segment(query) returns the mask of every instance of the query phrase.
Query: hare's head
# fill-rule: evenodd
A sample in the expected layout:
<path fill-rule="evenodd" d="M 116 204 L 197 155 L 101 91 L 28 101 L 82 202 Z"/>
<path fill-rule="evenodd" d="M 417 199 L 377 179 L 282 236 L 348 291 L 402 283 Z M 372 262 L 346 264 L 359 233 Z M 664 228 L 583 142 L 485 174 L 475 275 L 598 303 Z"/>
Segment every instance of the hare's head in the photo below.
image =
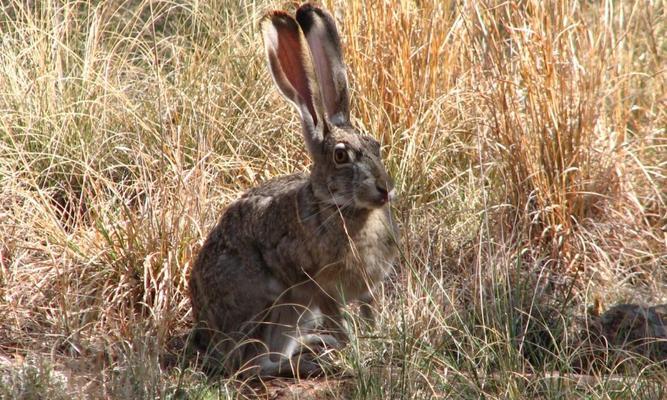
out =
<path fill-rule="evenodd" d="M 323 202 L 343 207 L 370 209 L 382 207 L 394 196 L 393 183 L 382 164 L 379 143 L 369 136 L 359 134 L 351 124 L 349 112 L 349 92 L 339 37 L 333 18 L 325 10 L 306 4 L 298 9 L 295 19 L 285 12 L 277 11 L 268 14 L 261 22 L 269 68 L 276 84 L 283 96 L 295 105 L 300 115 L 306 146 L 313 160 L 311 179 L 315 194 Z"/>

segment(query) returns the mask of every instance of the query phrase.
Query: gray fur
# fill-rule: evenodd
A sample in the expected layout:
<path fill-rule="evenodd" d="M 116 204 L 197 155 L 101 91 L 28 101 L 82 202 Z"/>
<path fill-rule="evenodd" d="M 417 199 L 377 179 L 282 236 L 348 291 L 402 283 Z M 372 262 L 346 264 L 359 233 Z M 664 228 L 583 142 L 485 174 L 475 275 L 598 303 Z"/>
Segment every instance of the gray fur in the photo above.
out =
<path fill-rule="evenodd" d="M 247 373 L 261 375 L 308 375 L 322 372 L 315 358 L 322 349 L 338 346 L 347 339 L 341 325 L 341 307 L 352 301 L 362 301 L 364 315 L 369 314 L 372 292 L 390 272 L 398 254 L 398 231 L 389 207 L 393 184 L 381 161 L 379 144 L 373 138 L 361 135 L 348 125 L 336 126 L 326 118 L 305 118 L 301 115 L 306 143 L 316 128 L 322 140 L 315 146 L 307 146 L 313 160 L 310 174 L 297 174 L 276 178 L 248 191 L 228 206 L 205 242 L 194 264 L 189 283 L 197 343 L 224 371 L 231 372 L 240 368 Z M 280 51 L 295 51 L 290 60 L 310 55 L 308 49 L 280 47 L 281 29 L 286 30 L 293 45 L 295 34 L 303 38 L 301 30 L 284 12 L 274 12 L 264 18 L 263 30 L 279 25 L 266 45 L 270 69 L 281 92 L 303 113 L 303 109 L 322 110 L 322 105 L 316 88 L 306 89 L 316 81 L 309 59 L 303 59 L 302 73 L 282 70 L 290 64 L 281 64 Z M 305 108 L 292 86 L 311 96 L 315 104 Z M 341 149 L 343 143 L 347 162 L 335 162 L 334 152 Z M 343 65 L 342 59 L 336 59 L 337 68 Z M 318 15 L 329 15 L 323 10 L 317 9 Z M 304 38 L 298 46 L 306 46 Z M 284 76 L 292 80 L 285 84 Z"/>

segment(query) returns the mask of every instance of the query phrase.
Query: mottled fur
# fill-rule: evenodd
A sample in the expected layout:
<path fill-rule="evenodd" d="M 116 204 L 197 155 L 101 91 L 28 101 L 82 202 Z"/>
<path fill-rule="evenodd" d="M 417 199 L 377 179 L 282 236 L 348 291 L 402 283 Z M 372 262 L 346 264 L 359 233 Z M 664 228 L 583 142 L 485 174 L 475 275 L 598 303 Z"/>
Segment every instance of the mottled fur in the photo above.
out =
<path fill-rule="evenodd" d="M 244 368 L 247 372 L 260 375 L 307 375 L 320 372 L 320 365 L 312 359 L 319 348 L 339 345 L 346 337 L 341 326 L 340 308 L 349 301 L 370 302 L 371 292 L 389 273 L 397 256 L 398 231 L 391 215 L 389 202 L 393 194 L 393 184 L 381 161 L 379 144 L 370 137 L 361 135 L 350 125 L 347 83 L 337 30 L 330 15 L 323 10 L 305 4 L 297 13 L 300 21 L 307 21 L 307 28 L 300 27 L 295 19 L 283 12 L 271 12 L 262 22 L 269 67 L 280 91 L 300 112 L 306 146 L 313 160 L 310 174 L 297 174 L 276 178 L 250 190 L 228 207 L 207 239 L 194 265 L 189 284 L 197 342 L 226 371 Z"/>

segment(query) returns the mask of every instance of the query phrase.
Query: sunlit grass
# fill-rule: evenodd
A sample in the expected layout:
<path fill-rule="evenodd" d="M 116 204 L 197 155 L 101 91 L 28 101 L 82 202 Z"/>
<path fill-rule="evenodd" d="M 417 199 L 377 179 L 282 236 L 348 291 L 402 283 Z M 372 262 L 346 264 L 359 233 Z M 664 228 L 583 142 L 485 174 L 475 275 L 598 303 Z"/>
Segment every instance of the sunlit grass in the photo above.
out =
<path fill-rule="evenodd" d="M 359 328 L 350 310 L 351 344 L 335 357 L 330 386 L 321 385 L 331 398 L 614 398 L 664 398 L 667 379 L 664 367 L 636 359 L 622 367 L 604 364 L 588 376 L 574 367 L 585 349 L 579 337 L 587 307 L 593 300 L 667 303 L 667 169 L 666 8 L 664 2 L 449 2 L 383 1 L 372 7 L 361 2 L 325 1 L 340 25 L 352 88 L 354 123 L 383 142 L 385 161 L 401 192 L 394 208 L 403 233 L 401 263 L 381 294 L 376 329 Z M 134 398 L 232 398 L 267 392 L 256 384 L 218 377 L 209 381 L 184 348 L 190 322 L 186 282 L 193 257 L 224 207 L 244 190 L 272 177 L 307 169 L 309 161 L 300 138 L 298 118 L 273 87 L 266 70 L 257 20 L 268 9 L 294 7 L 287 3 L 216 0 L 203 1 L 29 2 L 14 0 L 0 7 L 0 397 L 56 396 Z"/>

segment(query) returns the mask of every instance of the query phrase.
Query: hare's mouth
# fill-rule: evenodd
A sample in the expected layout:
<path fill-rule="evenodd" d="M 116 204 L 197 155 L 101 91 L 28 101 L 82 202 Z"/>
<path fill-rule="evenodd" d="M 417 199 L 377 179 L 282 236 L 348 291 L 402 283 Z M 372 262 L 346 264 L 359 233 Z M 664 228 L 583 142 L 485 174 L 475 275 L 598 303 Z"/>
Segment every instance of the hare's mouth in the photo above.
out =
<path fill-rule="evenodd" d="M 393 189 L 387 192 L 386 190 L 382 190 L 377 187 L 374 193 L 368 193 L 363 196 L 355 195 L 355 202 L 358 208 L 373 209 L 381 208 L 391 202 L 395 197 L 395 190 Z"/>

